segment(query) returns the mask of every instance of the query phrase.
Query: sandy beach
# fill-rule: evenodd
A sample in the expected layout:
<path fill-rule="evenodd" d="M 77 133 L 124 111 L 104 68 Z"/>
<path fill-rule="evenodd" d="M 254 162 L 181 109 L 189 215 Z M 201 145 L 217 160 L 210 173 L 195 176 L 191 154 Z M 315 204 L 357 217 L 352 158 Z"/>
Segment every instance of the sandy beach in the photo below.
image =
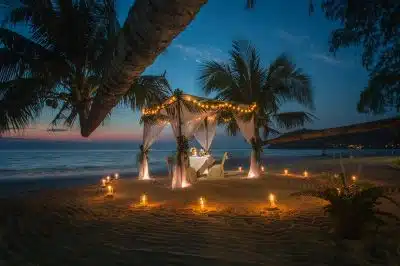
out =
<path fill-rule="evenodd" d="M 9 197 L 1 200 L 0 229 L 0 265 L 286 265 L 400 265 L 400 225 L 392 222 L 377 238 L 360 241 L 336 241 L 327 218 L 321 209 L 326 203 L 318 199 L 290 197 L 290 193 L 319 186 L 324 184 L 323 173 L 340 171 L 339 160 L 322 158 L 304 159 L 294 161 L 268 164 L 265 160 L 266 172 L 262 178 L 250 180 L 240 179 L 243 175 L 234 170 L 239 162 L 232 161 L 225 169 L 230 170 L 225 180 L 204 180 L 184 190 L 174 191 L 169 190 L 170 180 L 158 176 L 152 181 L 139 181 L 126 176 L 113 182 L 115 193 L 114 199 L 105 198 L 98 185 L 83 185 L 67 189 L 48 189 L 16 197 Z M 400 171 L 389 166 L 392 158 L 386 157 L 343 159 L 346 172 L 358 175 L 359 179 L 386 185 L 400 186 Z M 269 210 L 268 196 L 272 192 L 276 197 L 279 210 Z M 399 210 L 384 201 L 381 208 L 400 214 Z M 144 207 L 139 205 L 140 197 L 143 193 L 147 196 L 149 204 Z M 205 211 L 199 209 L 199 197 L 205 197 Z M 309 178 L 305 179 L 301 175 L 304 170 L 308 170 Z M 284 168 L 289 169 L 289 177 L 282 174 Z M 400 194 L 392 194 L 399 201 Z"/>

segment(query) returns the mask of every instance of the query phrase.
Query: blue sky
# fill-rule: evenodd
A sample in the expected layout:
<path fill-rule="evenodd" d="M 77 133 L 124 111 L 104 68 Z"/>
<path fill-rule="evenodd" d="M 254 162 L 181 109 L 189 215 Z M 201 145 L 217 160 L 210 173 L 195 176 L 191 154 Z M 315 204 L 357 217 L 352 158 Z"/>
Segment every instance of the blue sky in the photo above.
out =
<path fill-rule="evenodd" d="M 360 53 L 356 48 L 345 49 L 339 52 L 335 57 L 329 53 L 328 41 L 331 30 L 338 26 L 325 19 L 319 10 L 310 17 L 308 13 L 308 1 L 291 0 L 283 1 L 276 0 L 270 1 L 257 1 L 255 10 L 245 10 L 245 0 L 210 0 L 201 10 L 194 20 L 172 43 L 165 53 L 159 56 L 153 65 L 148 68 L 145 73 L 150 74 L 162 74 L 166 69 L 168 80 L 173 88 L 180 88 L 191 94 L 201 95 L 200 87 L 197 81 L 199 67 L 202 62 L 212 59 L 225 60 L 233 40 L 249 40 L 259 49 L 263 64 L 267 65 L 281 53 L 287 53 L 294 59 L 295 63 L 311 76 L 313 83 L 316 108 L 314 113 L 319 119 L 306 128 L 325 128 L 378 119 L 383 117 L 360 114 L 356 112 L 356 105 L 360 92 L 367 83 L 368 75 L 361 65 Z M 122 138 L 140 138 L 139 114 L 120 107 L 114 109 L 111 119 L 101 128 L 96 131 L 94 136 L 100 138 L 108 138 L 112 136 L 118 136 Z M 117 5 L 121 23 L 125 20 L 129 8 L 133 1 L 129 0 L 120 0 Z M 44 130 L 54 113 L 47 110 L 41 118 L 33 131 Z M 298 110 L 299 106 L 289 103 L 284 106 L 282 110 Z M 68 133 L 71 137 L 78 134 L 76 130 Z M 28 130 L 24 136 L 30 136 Z"/>

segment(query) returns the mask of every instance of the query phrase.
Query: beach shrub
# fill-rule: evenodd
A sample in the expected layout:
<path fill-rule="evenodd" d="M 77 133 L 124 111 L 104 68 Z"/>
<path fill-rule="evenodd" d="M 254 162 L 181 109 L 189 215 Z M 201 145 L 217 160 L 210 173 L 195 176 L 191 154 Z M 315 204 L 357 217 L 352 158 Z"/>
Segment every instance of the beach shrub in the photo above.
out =
<path fill-rule="evenodd" d="M 397 158 L 393 161 L 393 165 L 397 167 L 400 167 L 400 157 L 398 158 Z"/>
<path fill-rule="evenodd" d="M 379 227 L 386 224 L 386 218 L 391 218 L 400 221 L 400 218 L 393 214 L 378 209 L 381 199 L 386 199 L 400 207 L 400 206 L 395 200 L 388 196 L 387 188 L 383 187 L 373 186 L 370 184 L 355 184 L 347 185 L 345 176 L 342 173 L 339 177 L 341 181 L 341 186 L 335 187 L 329 187 L 324 189 L 303 191 L 293 193 L 292 196 L 308 196 L 320 198 L 330 203 L 324 207 L 325 213 L 329 216 L 332 221 L 335 232 L 340 238 L 354 240 L 361 239 L 365 234 L 374 228 L 376 233 Z"/>

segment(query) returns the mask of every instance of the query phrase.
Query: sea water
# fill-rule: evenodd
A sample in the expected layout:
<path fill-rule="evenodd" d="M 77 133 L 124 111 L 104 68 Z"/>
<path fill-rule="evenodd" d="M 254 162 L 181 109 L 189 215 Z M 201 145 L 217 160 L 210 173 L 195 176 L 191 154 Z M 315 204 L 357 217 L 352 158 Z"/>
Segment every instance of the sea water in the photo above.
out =
<path fill-rule="evenodd" d="M 24 141 L 0 142 L 0 180 L 9 179 L 25 179 L 56 178 L 60 177 L 77 178 L 106 175 L 117 172 L 124 176 L 137 176 L 137 156 L 139 143 L 102 143 L 80 142 L 73 143 L 67 142 L 43 142 L 23 140 Z M 149 153 L 150 170 L 154 173 L 167 173 L 166 157 L 172 155 L 175 151 L 175 145 L 172 141 L 168 143 L 155 144 Z M 292 157 L 321 156 L 321 150 L 303 150 L 264 149 L 263 157 L 283 157 L 288 158 Z M 233 148 L 229 147 L 217 148 L 212 149 L 212 154 L 216 159 L 221 158 L 224 152 L 228 152 L 231 159 L 238 159 L 249 158 L 251 151 L 250 146 L 244 143 L 243 148 Z M 342 149 L 326 150 L 327 156 L 334 156 L 338 157 L 340 153 L 345 156 L 390 155 L 394 152 L 391 150 L 361 150 L 353 151 L 346 149 Z M 395 152 L 399 155 L 399 150 Z"/>

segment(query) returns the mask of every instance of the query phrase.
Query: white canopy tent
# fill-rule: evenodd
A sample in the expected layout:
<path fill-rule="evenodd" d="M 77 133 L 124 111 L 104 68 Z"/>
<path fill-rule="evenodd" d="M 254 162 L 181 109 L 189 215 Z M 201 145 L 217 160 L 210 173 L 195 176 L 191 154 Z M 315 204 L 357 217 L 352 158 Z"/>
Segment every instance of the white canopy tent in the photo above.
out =
<path fill-rule="evenodd" d="M 216 132 L 217 121 L 219 113 L 223 111 L 228 111 L 232 113 L 244 137 L 248 143 L 252 144 L 257 136 L 255 130 L 254 117 L 253 113 L 257 105 L 234 104 L 226 102 L 212 100 L 182 93 L 180 90 L 175 90 L 174 95 L 161 104 L 143 110 L 142 120 L 144 124 L 143 137 L 143 144 L 141 147 L 141 153 L 139 157 L 139 179 L 145 180 L 150 178 L 147 154 L 151 146 L 160 134 L 167 124 L 170 124 L 177 142 L 177 147 L 176 162 L 173 168 L 172 188 L 183 188 L 190 185 L 186 172 L 189 162 L 187 153 L 188 145 L 187 140 L 194 136 L 205 151 L 209 151 Z M 250 163 L 250 169 L 247 177 L 252 178 L 259 177 L 260 173 L 260 163 L 257 159 L 256 150 L 253 146 Z"/>

